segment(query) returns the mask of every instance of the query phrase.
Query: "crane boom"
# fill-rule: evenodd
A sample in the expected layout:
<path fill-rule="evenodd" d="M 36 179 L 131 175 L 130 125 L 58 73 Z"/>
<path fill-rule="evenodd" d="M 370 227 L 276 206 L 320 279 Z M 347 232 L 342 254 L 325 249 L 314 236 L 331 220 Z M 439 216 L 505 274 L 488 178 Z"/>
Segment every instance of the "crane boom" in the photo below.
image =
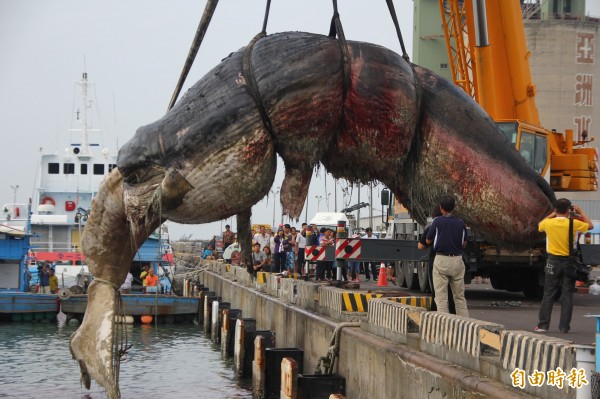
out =
<path fill-rule="evenodd" d="M 598 187 L 597 180 L 597 155 L 594 148 L 582 148 L 588 141 L 573 141 L 573 130 L 568 129 L 564 134 L 542 127 L 535 100 L 536 87 L 532 80 L 529 62 L 530 53 L 526 44 L 521 5 L 520 0 L 438 0 L 451 73 L 453 81 L 480 104 L 497 123 L 502 131 L 528 161 L 533 168 L 549 180 L 554 190 L 596 191 Z"/>

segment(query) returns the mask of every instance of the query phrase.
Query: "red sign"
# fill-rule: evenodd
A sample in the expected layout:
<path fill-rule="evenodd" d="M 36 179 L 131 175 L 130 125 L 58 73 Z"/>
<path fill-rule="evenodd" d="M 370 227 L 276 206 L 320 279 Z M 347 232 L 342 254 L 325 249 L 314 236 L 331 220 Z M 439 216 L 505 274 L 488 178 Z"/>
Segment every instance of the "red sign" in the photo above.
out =
<path fill-rule="evenodd" d="M 322 246 L 306 246 L 305 249 L 305 258 L 310 261 L 313 260 L 325 260 L 325 253 L 326 247 Z"/>
<path fill-rule="evenodd" d="M 57 261 L 85 261 L 85 256 L 78 252 L 36 252 L 29 255 L 37 261 L 46 261 L 50 262 Z"/>
<path fill-rule="evenodd" d="M 336 259 L 360 259 L 361 251 L 361 239 L 340 239 L 336 244 Z"/>

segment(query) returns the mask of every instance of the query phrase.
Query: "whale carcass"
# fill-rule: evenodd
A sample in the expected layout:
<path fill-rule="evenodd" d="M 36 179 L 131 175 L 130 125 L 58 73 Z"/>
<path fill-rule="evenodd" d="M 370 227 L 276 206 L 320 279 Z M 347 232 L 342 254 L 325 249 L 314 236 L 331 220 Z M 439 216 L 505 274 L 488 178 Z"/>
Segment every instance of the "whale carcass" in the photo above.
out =
<path fill-rule="evenodd" d="M 83 234 L 83 247 L 91 273 L 96 277 L 89 289 L 89 299 L 84 321 L 71 338 L 72 354 L 79 362 L 85 384 L 94 378 L 112 398 L 120 396 L 114 370 L 113 329 L 116 289 L 123 282 L 136 251 L 150 233 L 164 220 L 198 224 L 238 216 L 238 230 L 249 239 L 250 208 L 267 194 L 275 177 L 277 154 L 285 163 L 285 178 L 280 192 L 284 213 L 298 219 L 304 204 L 314 168 L 321 165 L 335 177 L 359 183 L 378 181 L 389 187 L 417 221 L 423 222 L 441 194 L 453 194 L 457 199 L 457 212 L 478 234 L 507 247 L 526 248 L 538 241 L 537 222 L 550 211 L 554 195 L 544 180 L 527 164 L 481 108 L 461 90 L 430 71 L 410 63 L 385 47 L 359 42 L 347 42 L 348 58 L 345 65 L 338 41 L 328 36 L 294 32 L 270 35 L 230 55 L 191 88 L 162 119 L 138 129 L 134 137 L 120 149 L 117 167 L 102 183 Z"/>

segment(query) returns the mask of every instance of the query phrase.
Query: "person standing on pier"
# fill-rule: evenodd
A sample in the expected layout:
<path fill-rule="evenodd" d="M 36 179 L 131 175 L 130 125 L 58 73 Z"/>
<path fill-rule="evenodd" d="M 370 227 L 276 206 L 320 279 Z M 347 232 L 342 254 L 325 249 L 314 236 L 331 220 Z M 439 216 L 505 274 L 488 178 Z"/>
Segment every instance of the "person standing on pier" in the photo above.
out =
<path fill-rule="evenodd" d="M 305 271 L 304 270 L 305 258 L 306 236 L 307 223 L 302 223 L 302 230 L 296 236 L 296 246 L 295 250 L 296 254 L 296 273 L 299 275 L 303 275 Z"/>
<path fill-rule="evenodd" d="M 465 317 L 469 317 L 464 291 L 465 291 L 464 282 L 465 267 L 462 257 L 462 251 L 467 243 L 467 234 L 465 222 L 452 214 L 455 207 L 455 198 L 450 195 L 446 195 L 441 198 L 439 205 L 442 216 L 435 218 L 432 223 L 426 237 L 426 245 L 432 244 L 436 254 L 433 269 L 433 282 L 436 295 L 435 300 L 438 312 L 443 313 L 449 313 L 448 296 L 448 283 L 450 285 L 456 309 L 456 315 Z"/>
<path fill-rule="evenodd" d="M 574 217 L 572 223 L 574 240 L 577 236 L 577 232 L 584 233 L 593 228 L 593 223 L 579 206 L 571 204 L 570 200 L 563 198 L 557 200 L 554 211 L 539 223 L 538 228 L 540 232 L 546 232 L 548 257 L 545 272 L 544 294 L 539 313 L 539 322 L 533 331 L 542 333 L 548 331 L 550 323 L 554 299 L 560 288 L 562 292 L 561 299 L 561 313 L 559 327 L 560 333 L 569 333 L 573 307 L 573 293 L 575 289 L 575 269 L 570 258 L 570 249 L 575 243 L 569 241 L 569 218 L 574 216 L 568 214 L 572 211 L 581 216 L 581 220 Z"/>
<path fill-rule="evenodd" d="M 278 231 L 274 238 L 275 245 L 274 256 L 274 272 L 279 273 L 283 272 L 286 268 L 287 253 L 286 251 L 289 243 L 285 236 L 283 227 L 279 227 Z"/>
<path fill-rule="evenodd" d="M 264 248 L 265 246 L 270 245 L 270 234 L 266 234 L 266 227 L 262 224 L 259 228 L 259 233 L 255 234 L 253 238 L 254 243 L 258 243 L 260 246 L 260 248 Z"/>
<path fill-rule="evenodd" d="M 373 277 L 373 281 L 378 281 L 378 270 L 377 266 L 378 266 L 376 262 L 364 262 L 363 265 L 364 265 L 365 279 L 366 282 L 370 281 L 371 273 Z M 378 237 L 374 235 L 371 227 L 367 227 L 365 231 L 367 233 L 361 239 L 378 239 Z"/>
<path fill-rule="evenodd" d="M 230 224 L 229 226 L 228 223 L 225 227 L 226 230 L 223 233 L 223 244 L 224 248 L 222 249 L 225 249 L 234 242 L 234 234 L 231 230 Z"/>

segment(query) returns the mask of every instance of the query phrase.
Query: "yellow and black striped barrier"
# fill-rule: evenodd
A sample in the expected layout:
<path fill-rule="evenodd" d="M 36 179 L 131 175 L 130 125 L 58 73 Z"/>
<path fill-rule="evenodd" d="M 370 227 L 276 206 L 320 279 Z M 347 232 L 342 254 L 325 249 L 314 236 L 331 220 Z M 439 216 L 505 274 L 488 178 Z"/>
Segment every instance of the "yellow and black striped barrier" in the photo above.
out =
<path fill-rule="evenodd" d="M 426 296 L 418 297 L 411 296 L 407 297 L 392 297 L 386 298 L 392 301 L 408 305 L 424 308 L 428 310 L 431 310 L 432 301 L 432 297 Z"/>
<path fill-rule="evenodd" d="M 269 273 L 267 272 L 257 272 L 257 282 L 260 284 L 266 284 L 268 277 Z"/>
<path fill-rule="evenodd" d="M 368 312 L 368 300 L 375 298 L 379 298 L 383 296 L 381 293 L 377 294 L 364 293 L 350 292 L 342 293 L 342 311 L 355 312 Z"/>
<path fill-rule="evenodd" d="M 269 275 L 274 273 L 266 272 L 257 272 L 257 282 L 260 284 L 266 284 Z M 281 275 L 280 278 L 288 278 L 299 279 L 300 275 L 293 273 L 291 273 L 286 276 Z"/>

